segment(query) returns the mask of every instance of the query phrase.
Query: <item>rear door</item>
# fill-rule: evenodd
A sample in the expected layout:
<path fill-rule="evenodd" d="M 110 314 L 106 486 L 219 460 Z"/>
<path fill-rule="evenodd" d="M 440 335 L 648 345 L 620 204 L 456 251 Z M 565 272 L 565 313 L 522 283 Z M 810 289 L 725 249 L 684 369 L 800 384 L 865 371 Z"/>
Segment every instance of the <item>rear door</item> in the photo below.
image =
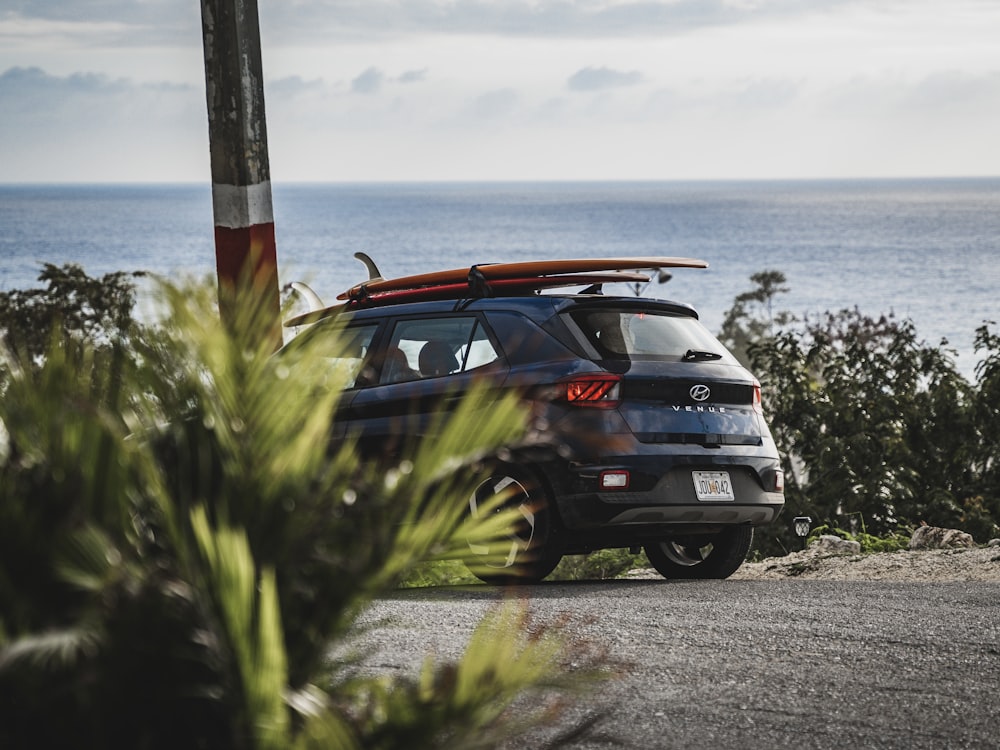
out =
<path fill-rule="evenodd" d="M 347 429 L 358 437 L 364 455 L 376 457 L 398 458 L 409 441 L 433 438 L 433 424 L 443 413 L 452 409 L 475 380 L 487 377 L 500 386 L 506 376 L 507 367 L 500 350 L 481 317 L 475 314 L 463 315 L 449 314 L 442 316 L 391 319 L 374 361 L 374 382 L 358 391 L 345 414 Z"/>
<path fill-rule="evenodd" d="M 335 410 L 333 423 L 331 427 L 331 437 L 336 441 L 344 437 L 351 404 L 359 389 L 372 382 L 376 372 L 373 367 L 374 351 L 382 324 L 380 320 L 358 321 L 343 320 L 331 318 L 318 323 L 292 340 L 283 350 L 281 355 L 292 362 L 299 352 L 307 351 L 322 366 L 324 375 L 323 387 L 335 388 L 341 391 Z"/>

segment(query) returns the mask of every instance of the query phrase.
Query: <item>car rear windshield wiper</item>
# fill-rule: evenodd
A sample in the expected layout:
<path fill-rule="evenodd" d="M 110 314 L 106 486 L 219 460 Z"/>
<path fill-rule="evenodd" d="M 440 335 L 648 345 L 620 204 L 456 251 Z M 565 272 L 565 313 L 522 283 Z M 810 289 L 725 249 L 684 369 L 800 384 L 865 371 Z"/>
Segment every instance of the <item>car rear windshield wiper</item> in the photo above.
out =
<path fill-rule="evenodd" d="M 722 355 L 718 353 L 700 350 L 689 349 L 682 357 L 682 361 L 690 362 L 693 361 L 702 361 L 717 360 L 722 358 Z"/>

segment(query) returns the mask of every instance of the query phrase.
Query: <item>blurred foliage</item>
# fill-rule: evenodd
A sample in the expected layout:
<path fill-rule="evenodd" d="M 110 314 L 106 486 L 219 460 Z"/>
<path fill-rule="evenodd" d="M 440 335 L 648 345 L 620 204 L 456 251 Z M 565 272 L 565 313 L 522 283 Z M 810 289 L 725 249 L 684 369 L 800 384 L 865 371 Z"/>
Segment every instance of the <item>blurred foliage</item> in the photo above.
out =
<path fill-rule="evenodd" d="M 618 578 L 633 569 L 651 567 L 643 552 L 633 554 L 627 549 L 617 548 L 600 550 L 586 555 L 574 555 L 564 557 L 549 578 L 553 580 L 569 581 L 574 580 L 602 580 Z"/>
<path fill-rule="evenodd" d="M 469 569 L 467 565 L 457 560 L 445 560 L 425 563 L 414 567 L 400 580 L 400 587 L 407 588 L 418 588 L 438 586 L 477 585 L 481 582 Z"/>
<path fill-rule="evenodd" d="M 331 449 L 329 426 L 341 390 L 322 357 L 301 346 L 285 357 L 271 357 L 270 343 L 252 346 L 254 322 L 222 328 L 210 288 L 164 288 L 166 319 L 141 331 L 118 316 L 113 340 L 94 342 L 86 335 L 55 335 L 42 356 L 24 345 L 11 349 L 0 380 L 0 747 L 289 748 L 489 747 L 535 720 L 548 719 L 561 694 L 593 671 L 566 672 L 560 638 L 529 623 L 517 605 L 501 608 L 480 625 L 460 662 L 427 664 L 416 678 L 372 676 L 330 647 L 353 636 L 356 616 L 374 596 L 389 590 L 430 560 L 462 560 L 472 542 L 488 542 L 509 533 L 511 512 L 490 513 L 477 523 L 464 510 L 482 460 L 524 438 L 524 418 L 518 404 L 472 393 L 429 441 L 422 441 L 399 466 L 377 471 L 361 462 L 350 441 Z M 531 709 L 509 709 L 529 692 Z M 54 331 L 66 317 L 49 320 Z"/>
<path fill-rule="evenodd" d="M 585 555 L 568 555 L 563 557 L 547 580 L 560 581 L 610 580 L 622 577 L 631 570 L 651 567 L 643 552 L 634 554 L 623 548 L 599 550 Z M 440 586 L 476 585 L 479 581 L 464 564 L 454 561 L 441 561 L 418 566 L 401 581 L 401 586 L 414 588 Z"/>
<path fill-rule="evenodd" d="M 607 580 L 621 577 L 631 570 L 651 567 L 643 552 L 634 554 L 623 548 L 599 550 L 585 555 L 565 555 L 546 580 L 565 581 Z M 478 583 L 478 579 L 470 573 L 465 565 L 452 561 L 444 561 L 422 565 L 413 570 L 400 584 L 406 587 L 415 587 L 471 585 Z"/>

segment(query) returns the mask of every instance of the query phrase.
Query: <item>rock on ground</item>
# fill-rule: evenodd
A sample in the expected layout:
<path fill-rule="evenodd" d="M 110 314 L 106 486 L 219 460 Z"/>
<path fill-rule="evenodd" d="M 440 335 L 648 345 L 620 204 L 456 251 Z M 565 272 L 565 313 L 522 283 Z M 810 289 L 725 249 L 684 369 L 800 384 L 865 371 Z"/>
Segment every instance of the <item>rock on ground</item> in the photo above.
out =
<path fill-rule="evenodd" d="M 938 549 L 964 547 L 969 548 L 975 547 L 973 537 L 969 534 L 956 529 L 952 529 L 928 526 L 920 526 L 913 532 L 909 546 L 910 550 L 925 549 Z"/>

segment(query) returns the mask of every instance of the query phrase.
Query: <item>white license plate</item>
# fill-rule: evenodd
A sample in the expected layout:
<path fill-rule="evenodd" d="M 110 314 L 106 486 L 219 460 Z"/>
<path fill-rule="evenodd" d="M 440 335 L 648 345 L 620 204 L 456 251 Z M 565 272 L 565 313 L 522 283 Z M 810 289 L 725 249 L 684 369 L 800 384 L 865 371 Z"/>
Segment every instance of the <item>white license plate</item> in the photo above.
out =
<path fill-rule="evenodd" d="M 693 471 L 692 476 L 697 498 L 701 501 L 734 501 L 735 497 L 729 473 L 724 471 Z"/>

